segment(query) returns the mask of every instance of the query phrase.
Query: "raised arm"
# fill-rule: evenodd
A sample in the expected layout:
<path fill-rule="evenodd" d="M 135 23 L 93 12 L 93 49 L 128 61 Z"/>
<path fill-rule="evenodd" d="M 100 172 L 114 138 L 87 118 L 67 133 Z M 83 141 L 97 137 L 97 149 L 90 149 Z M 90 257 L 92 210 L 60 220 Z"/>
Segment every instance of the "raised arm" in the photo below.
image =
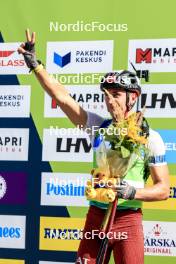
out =
<path fill-rule="evenodd" d="M 42 65 L 37 61 L 35 53 L 35 32 L 32 33 L 32 37 L 30 34 L 29 29 L 28 30 L 27 28 L 26 33 L 27 42 L 22 44 L 17 51 L 23 55 L 26 63 L 29 68 L 34 71 L 35 74 L 41 85 L 48 94 L 57 101 L 58 104 L 68 117 L 74 125 L 79 126 L 85 126 L 87 119 L 87 114 L 85 110 L 69 95 L 69 93 L 64 86 L 57 81 L 50 77 L 49 75 Z"/>

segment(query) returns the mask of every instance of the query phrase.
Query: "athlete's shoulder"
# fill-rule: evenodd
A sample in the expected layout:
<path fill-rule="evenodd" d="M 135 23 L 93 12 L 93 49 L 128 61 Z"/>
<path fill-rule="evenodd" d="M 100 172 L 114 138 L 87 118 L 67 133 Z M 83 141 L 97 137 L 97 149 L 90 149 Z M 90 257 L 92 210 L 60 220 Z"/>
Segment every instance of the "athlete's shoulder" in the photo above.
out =
<path fill-rule="evenodd" d="M 158 132 L 150 128 L 149 131 L 148 147 L 149 151 L 150 159 L 150 164 L 153 165 L 159 165 L 164 164 L 166 163 L 165 152 L 165 146 L 162 138 Z"/>
<path fill-rule="evenodd" d="M 164 146 L 164 143 L 162 138 L 159 133 L 151 128 L 149 128 L 149 142 L 150 146 L 155 148 L 159 148 Z M 161 142 L 161 146 L 160 144 Z"/>
<path fill-rule="evenodd" d="M 102 124 L 105 119 L 105 118 L 99 115 L 92 112 L 87 111 L 87 118 L 86 127 L 99 126 Z"/>

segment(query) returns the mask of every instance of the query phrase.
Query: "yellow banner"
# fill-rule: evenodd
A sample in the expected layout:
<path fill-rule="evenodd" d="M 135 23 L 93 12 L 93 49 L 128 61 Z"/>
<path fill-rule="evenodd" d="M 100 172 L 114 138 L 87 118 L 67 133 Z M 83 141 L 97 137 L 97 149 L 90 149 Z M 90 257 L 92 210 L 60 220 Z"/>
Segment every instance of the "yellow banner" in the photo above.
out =
<path fill-rule="evenodd" d="M 176 208 L 176 176 L 170 176 L 170 198 L 167 200 L 156 202 L 144 202 L 143 205 L 143 209 L 152 209 L 175 210 Z M 151 176 L 148 181 L 147 186 L 152 186 L 152 183 Z"/>
<path fill-rule="evenodd" d="M 0 259 L 0 264 L 24 264 L 24 260 L 20 260 L 8 259 Z"/>
<path fill-rule="evenodd" d="M 59 218 L 60 217 L 41 217 L 40 220 L 40 250 L 51 250 L 72 251 L 77 251 L 80 241 L 79 237 L 80 239 L 81 230 L 83 230 L 85 219 L 83 218 L 71 218 L 67 217 L 67 218 L 63 217 Z"/>

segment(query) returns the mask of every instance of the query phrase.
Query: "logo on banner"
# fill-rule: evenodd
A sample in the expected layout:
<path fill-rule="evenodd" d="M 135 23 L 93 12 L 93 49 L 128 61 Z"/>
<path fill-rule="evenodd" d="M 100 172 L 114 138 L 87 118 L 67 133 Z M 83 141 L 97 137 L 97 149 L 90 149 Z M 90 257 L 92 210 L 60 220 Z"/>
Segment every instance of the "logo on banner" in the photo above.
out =
<path fill-rule="evenodd" d="M 21 43 L 0 43 L 0 74 L 29 74 L 29 71 L 25 63 L 23 56 L 20 54 L 18 54 L 17 50 Z"/>
<path fill-rule="evenodd" d="M 28 147 L 29 133 L 29 129 L 24 129 L 18 128 L 20 129 L 12 128 L 0 128 L 0 151 L 1 155 L 0 156 L 0 160 L 27 160 L 28 158 Z"/>
<path fill-rule="evenodd" d="M 8 57 L 15 52 L 14 50 L 10 51 L 11 50 L 5 50 L 1 51 L 0 49 L 0 56 L 1 58 L 6 57 Z"/>
<path fill-rule="evenodd" d="M 173 94 L 171 93 L 164 93 L 160 92 L 160 94 L 156 93 L 152 93 L 151 98 L 151 104 L 149 105 L 147 105 L 146 104 L 147 98 L 148 95 L 146 94 L 142 94 L 141 99 L 141 107 L 146 105 L 147 108 L 156 108 L 156 107 L 158 103 L 159 108 L 166 108 L 166 104 L 169 104 L 171 109 L 176 108 L 176 99 L 175 99 Z"/>
<path fill-rule="evenodd" d="M 91 143 L 85 138 L 75 138 L 77 139 L 71 138 L 66 138 L 66 140 L 64 140 L 64 139 L 60 137 L 56 139 L 56 152 L 65 153 L 79 153 L 83 148 L 84 153 L 90 153 L 91 147 Z"/>
<path fill-rule="evenodd" d="M 160 222 L 148 221 L 144 221 L 144 247 L 145 255 L 172 256 L 176 256 L 176 236 L 173 230 L 175 230 L 176 226 L 175 222 Z"/>
<path fill-rule="evenodd" d="M 7 185 L 5 180 L 0 174 L 0 200 L 5 196 L 7 188 Z"/>
<path fill-rule="evenodd" d="M 144 50 L 140 49 L 136 49 L 136 63 L 140 63 L 144 61 L 147 63 L 151 63 L 152 61 L 152 49 L 148 49 Z"/>
<path fill-rule="evenodd" d="M 88 206 L 88 202 L 85 196 L 85 190 L 88 179 L 90 179 L 90 174 L 68 173 L 42 173 L 42 177 L 41 198 L 41 205 L 46 205 L 73 206 Z"/>
<path fill-rule="evenodd" d="M 73 251 L 77 251 L 80 242 L 81 236 L 85 221 L 85 219 L 81 218 L 77 218 L 61 217 L 63 218 L 55 217 L 41 217 L 40 220 L 40 250 L 52 250 Z"/>
<path fill-rule="evenodd" d="M 139 108 L 143 109 L 144 105 L 146 107 L 145 116 L 151 118 L 175 118 L 176 116 L 176 84 L 146 84 L 148 85 L 143 85 L 142 93 L 139 99 Z"/>
<path fill-rule="evenodd" d="M 6 85 L 4 86 L 0 86 L 0 117 L 16 117 L 14 118 L 21 117 L 29 117 L 30 111 L 30 87 L 28 86 L 16 85 L 12 85 L 10 86 Z"/>
<path fill-rule="evenodd" d="M 113 58 L 113 41 L 109 40 L 102 41 L 82 41 L 60 42 L 47 42 L 47 71 L 50 73 L 83 73 L 104 72 L 112 70 Z"/>
<path fill-rule="evenodd" d="M 0 204 L 24 204 L 26 203 L 27 189 L 27 175 L 26 173 L 12 172 L 0 172 Z"/>
<path fill-rule="evenodd" d="M 129 61 L 130 61 L 137 67 L 135 68 L 148 69 L 149 71 L 158 72 L 175 72 L 176 56 L 176 39 L 151 39 L 149 40 L 130 40 L 129 43 Z M 130 63 L 129 64 L 129 68 L 131 68 Z"/>
<path fill-rule="evenodd" d="M 54 63 L 62 68 L 71 62 L 71 52 L 68 53 L 63 56 L 59 55 L 58 53 L 54 52 Z"/>
<path fill-rule="evenodd" d="M 150 63 L 155 63 L 160 62 L 158 63 L 163 63 L 165 62 L 164 59 L 169 63 L 170 63 L 170 58 L 174 58 L 174 63 L 176 63 L 176 47 L 170 49 L 168 48 L 148 48 L 144 50 L 142 49 L 136 49 L 136 63 L 143 63 L 141 62 Z M 157 60 L 158 58 L 158 62 Z"/>
<path fill-rule="evenodd" d="M 4 51 L 6 50 L 2 51 L 0 49 L 0 66 L 2 67 L 15 66 L 13 67 L 20 66 L 24 66 L 24 60 L 15 60 L 11 59 L 7 60 L 3 59 L 4 58 L 10 57 L 11 55 L 15 53 L 15 51 Z"/>
<path fill-rule="evenodd" d="M 24 249 L 25 247 L 25 227 L 26 217 L 24 216 L 4 215 L 1 215 L 0 220 L 0 247 L 3 248 L 19 248 Z"/>
<path fill-rule="evenodd" d="M 70 95 L 75 101 L 79 103 L 79 104 L 85 111 L 89 111 L 98 114 L 101 112 L 101 115 L 105 117 L 110 117 L 109 112 L 108 114 L 107 108 L 105 102 L 104 93 L 100 91 L 99 87 L 95 85 L 91 85 L 79 86 L 75 85 L 73 86 L 66 86 L 67 90 L 69 91 Z M 46 92 L 45 95 L 45 117 L 66 117 L 65 113 L 62 111 L 58 104 L 56 100 L 51 98 Z"/>
<path fill-rule="evenodd" d="M 44 129 L 43 146 L 43 151 L 42 158 L 43 156 L 43 161 L 60 161 L 81 162 L 92 162 L 93 158 L 93 153 L 89 136 L 84 132 L 79 132 L 79 130 L 75 132 L 72 130 L 64 128 L 57 128 L 55 129 Z M 81 133 L 80 137 L 79 133 Z"/>

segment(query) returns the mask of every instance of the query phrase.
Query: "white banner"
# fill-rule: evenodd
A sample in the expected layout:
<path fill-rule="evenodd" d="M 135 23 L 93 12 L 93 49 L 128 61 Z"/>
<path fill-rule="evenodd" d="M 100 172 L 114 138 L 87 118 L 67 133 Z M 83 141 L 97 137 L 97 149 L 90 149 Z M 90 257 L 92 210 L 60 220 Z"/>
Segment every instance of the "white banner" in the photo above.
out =
<path fill-rule="evenodd" d="M 29 117 L 30 115 L 30 100 L 31 90 L 30 86 L 14 85 L 2 85 L 4 86 L 0 86 L 0 117 L 4 117 L 5 118 L 9 117 L 16 118 L 23 117 L 21 118 Z"/>
<path fill-rule="evenodd" d="M 144 247 L 145 255 L 162 256 L 176 256 L 176 232 L 173 230 L 176 230 L 176 223 L 174 222 L 170 222 L 150 221 L 143 221 L 144 235 Z"/>
<path fill-rule="evenodd" d="M 25 249 L 25 236 L 26 216 L 22 216 L 6 215 L 1 215 L 0 218 L 0 248 L 4 248 Z"/>
<path fill-rule="evenodd" d="M 100 88 L 96 85 L 75 85 L 71 86 L 65 86 L 68 91 L 69 91 L 71 96 L 75 99 L 75 101 L 79 103 L 79 104 L 85 111 L 89 111 L 97 114 L 101 113 L 101 116 L 105 118 L 110 117 L 110 116 L 107 110 L 106 103 L 105 105 L 104 93 L 100 91 Z M 45 107 L 44 116 L 47 117 L 66 117 L 66 115 L 65 114 L 57 104 L 55 100 L 50 97 L 46 92 L 45 95 Z"/>
<path fill-rule="evenodd" d="M 76 128 L 53 128 L 49 129 L 44 129 L 43 134 L 43 147 L 42 160 L 45 161 L 60 161 L 81 162 L 92 162 L 93 160 L 93 153 L 90 141 L 88 134 Z"/>
<path fill-rule="evenodd" d="M 87 180 L 91 178 L 91 174 L 75 173 L 48 173 L 44 172 L 43 174 L 42 172 L 41 194 L 41 205 L 46 205 L 51 206 L 49 205 L 58 206 L 88 206 L 89 204 L 85 196 L 85 189 L 87 184 Z"/>
<path fill-rule="evenodd" d="M 106 40 L 100 41 L 81 41 L 59 42 L 47 42 L 47 59 L 46 68 L 49 73 L 57 73 L 61 74 L 68 73 L 85 73 L 108 72 L 112 70 L 113 64 L 113 40 Z"/>
<path fill-rule="evenodd" d="M 0 43 L 0 74 L 6 74 L 4 75 L 11 74 L 29 74 L 29 70 L 26 65 L 22 54 L 18 54 L 17 50 L 21 44 L 22 43 Z"/>
<path fill-rule="evenodd" d="M 0 128 L 0 160 L 7 160 L 16 161 L 20 160 L 27 161 L 28 159 L 28 155 L 29 135 L 29 129 L 25 128 Z"/>
<path fill-rule="evenodd" d="M 176 39 L 143 39 L 141 40 L 129 40 L 128 62 L 128 67 L 131 71 L 132 70 L 132 66 L 131 66 L 130 62 L 132 62 L 137 70 L 141 69 L 144 70 L 146 69 L 152 72 L 176 72 Z"/>
<path fill-rule="evenodd" d="M 176 84 L 147 84 L 142 86 L 142 94 L 139 99 L 139 108 L 146 106 L 145 115 L 146 117 L 153 118 L 175 118 L 176 116 Z"/>

